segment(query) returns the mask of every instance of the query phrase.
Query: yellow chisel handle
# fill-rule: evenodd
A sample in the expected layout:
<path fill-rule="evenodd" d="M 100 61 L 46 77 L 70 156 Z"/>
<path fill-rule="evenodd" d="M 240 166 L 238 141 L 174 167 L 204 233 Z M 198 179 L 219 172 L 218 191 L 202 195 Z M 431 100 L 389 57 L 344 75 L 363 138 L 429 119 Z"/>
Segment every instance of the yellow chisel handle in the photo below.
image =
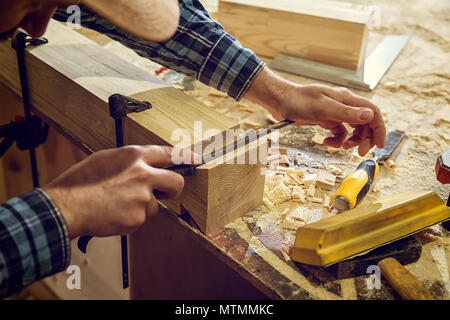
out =
<path fill-rule="evenodd" d="M 363 161 L 356 170 L 347 176 L 331 199 L 333 204 L 333 207 L 340 211 L 343 211 L 353 209 L 364 197 L 368 192 L 372 183 L 378 174 L 379 172 L 379 166 L 377 162 L 371 159 Z"/>

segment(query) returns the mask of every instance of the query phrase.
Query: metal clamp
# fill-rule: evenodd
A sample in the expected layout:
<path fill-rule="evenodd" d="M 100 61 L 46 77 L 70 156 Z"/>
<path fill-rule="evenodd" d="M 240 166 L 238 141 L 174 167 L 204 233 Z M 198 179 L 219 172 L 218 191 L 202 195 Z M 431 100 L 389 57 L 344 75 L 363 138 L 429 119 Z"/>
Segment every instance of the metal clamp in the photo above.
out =
<path fill-rule="evenodd" d="M 110 116 L 115 119 L 116 147 L 120 148 L 124 145 L 123 138 L 123 118 L 128 114 L 141 112 L 152 108 L 151 102 L 141 101 L 118 94 L 115 94 L 109 97 L 109 106 Z M 128 267 L 128 256 L 127 235 L 121 237 L 122 268 L 123 287 L 124 289 L 129 286 Z M 79 250 L 86 254 L 87 251 L 87 246 L 89 242 L 94 236 L 81 236 L 77 243 Z"/>
<path fill-rule="evenodd" d="M 25 49 L 28 44 L 37 46 L 48 42 L 47 38 L 41 38 L 33 39 L 26 33 L 20 30 L 18 30 L 12 40 L 12 48 L 16 51 L 21 85 L 22 97 L 24 108 L 25 118 L 22 124 L 15 122 L 16 126 L 15 129 L 10 128 L 15 124 L 11 123 L 9 125 L 10 135 L 5 136 L 5 139 L 2 144 L 2 151 L 4 152 L 16 141 L 20 150 L 29 150 L 32 173 L 33 184 L 34 188 L 39 187 L 38 171 L 36 159 L 35 148 L 46 140 L 49 128 L 47 124 L 42 125 L 39 118 L 31 115 L 31 103 L 29 91 L 28 81 L 25 63 Z M 17 130 L 15 133 L 11 132 Z"/>

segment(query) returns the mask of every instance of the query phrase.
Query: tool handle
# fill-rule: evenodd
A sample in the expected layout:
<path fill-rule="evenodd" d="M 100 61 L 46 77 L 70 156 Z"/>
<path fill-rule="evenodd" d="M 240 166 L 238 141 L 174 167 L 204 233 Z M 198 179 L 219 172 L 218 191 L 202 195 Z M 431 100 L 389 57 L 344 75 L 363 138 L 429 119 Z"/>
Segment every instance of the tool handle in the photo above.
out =
<path fill-rule="evenodd" d="M 341 211 L 353 209 L 363 199 L 370 189 L 372 183 L 378 174 L 379 170 L 379 166 L 377 162 L 371 159 L 362 162 L 357 168 L 357 169 L 346 177 L 336 192 L 332 197 L 333 207 Z"/>
<path fill-rule="evenodd" d="M 405 300 L 435 300 L 433 296 L 423 286 L 409 271 L 394 258 L 387 258 L 380 261 L 378 265 L 382 274 L 390 284 L 395 291 Z"/>

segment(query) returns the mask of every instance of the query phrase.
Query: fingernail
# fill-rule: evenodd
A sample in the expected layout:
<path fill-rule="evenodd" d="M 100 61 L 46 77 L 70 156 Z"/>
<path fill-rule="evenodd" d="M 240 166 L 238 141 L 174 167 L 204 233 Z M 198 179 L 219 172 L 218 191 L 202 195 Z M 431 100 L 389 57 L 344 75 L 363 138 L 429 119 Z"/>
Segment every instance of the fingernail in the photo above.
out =
<path fill-rule="evenodd" d="M 364 121 L 371 119 L 373 112 L 371 110 L 367 109 L 360 109 L 358 116 L 359 120 Z"/>

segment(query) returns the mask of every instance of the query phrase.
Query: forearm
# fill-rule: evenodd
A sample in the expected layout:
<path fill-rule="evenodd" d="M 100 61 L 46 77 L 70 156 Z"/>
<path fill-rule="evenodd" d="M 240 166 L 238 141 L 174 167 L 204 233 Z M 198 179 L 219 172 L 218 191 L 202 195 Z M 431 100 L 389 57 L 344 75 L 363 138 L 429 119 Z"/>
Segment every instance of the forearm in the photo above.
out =
<path fill-rule="evenodd" d="M 198 0 L 180 0 L 180 23 L 174 36 L 168 41 L 159 43 L 143 40 L 118 28 L 106 20 L 93 13 L 88 9 L 82 6 L 81 22 L 83 26 L 100 32 L 130 48 L 143 57 L 150 59 L 171 69 L 188 75 L 211 87 L 227 93 L 232 98 L 240 100 L 255 78 L 263 68 L 264 64 L 252 51 L 242 46 L 239 42 L 226 32 L 220 24 L 212 19 Z M 67 21 L 68 15 L 64 10 L 60 10 L 55 14 L 54 18 L 60 21 Z"/>
<path fill-rule="evenodd" d="M 45 192 L 40 189 L 36 189 L 31 192 L 12 199 L 0 206 L 0 297 L 5 297 L 24 288 L 34 282 L 63 270 L 67 267 L 70 260 L 70 243 L 68 231 L 64 219 Z"/>
<path fill-rule="evenodd" d="M 275 116 L 280 119 L 285 116 L 282 108 L 283 102 L 283 97 L 296 87 L 301 85 L 295 84 L 284 79 L 277 75 L 266 66 L 263 69 L 255 79 L 243 97 L 262 106 Z"/>

